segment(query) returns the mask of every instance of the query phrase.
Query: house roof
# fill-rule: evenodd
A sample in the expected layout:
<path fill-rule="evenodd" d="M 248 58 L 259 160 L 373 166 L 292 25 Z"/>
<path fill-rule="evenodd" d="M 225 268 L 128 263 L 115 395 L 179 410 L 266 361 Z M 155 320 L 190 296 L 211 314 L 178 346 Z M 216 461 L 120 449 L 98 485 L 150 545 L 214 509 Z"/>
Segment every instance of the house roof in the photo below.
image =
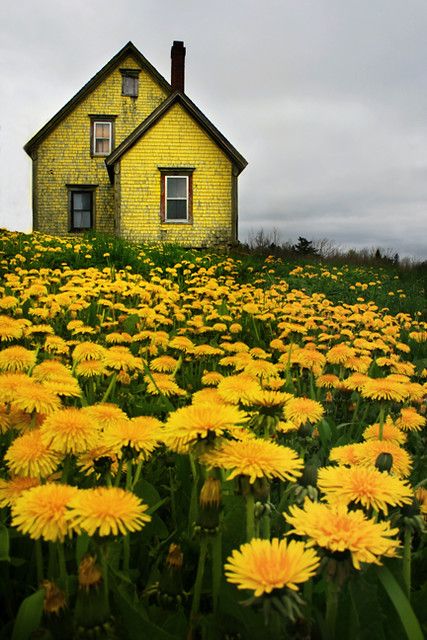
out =
<path fill-rule="evenodd" d="M 159 73 L 135 46 L 130 40 L 98 73 L 94 76 L 66 103 L 64 107 L 53 116 L 24 146 L 24 150 L 30 155 L 34 148 L 38 146 L 46 137 L 75 107 L 80 102 L 102 82 L 120 62 L 123 59 L 130 55 L 133 56 L 137 63 L 154 78 L 164 90 L 170 93 L 171 87 L 164 77 Z"/>
<path fill-rule="evenodd" d="M 106 159 L 105 161 L 111 180 L 113 176 L 113 166 L 141 137 L 165 115 L 173 105 L 180 104 L 194 119 L 211 138 L 224 152 L 230 159 L 237 168 L 239 173 L 248 165 L 247 161 L 186 95 L 179 91 L 176 91 L 167 98 L 126 138 L 122 142 Z"/>

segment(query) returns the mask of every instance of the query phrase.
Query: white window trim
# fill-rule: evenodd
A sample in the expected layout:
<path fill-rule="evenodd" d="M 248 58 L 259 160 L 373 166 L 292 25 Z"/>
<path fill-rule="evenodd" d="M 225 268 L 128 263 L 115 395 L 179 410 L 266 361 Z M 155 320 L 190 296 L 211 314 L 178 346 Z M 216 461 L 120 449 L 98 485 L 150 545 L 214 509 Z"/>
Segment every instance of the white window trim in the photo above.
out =
<path fill-rule="evenodd" d="M 107 120 L 93 120 L 93 148 L 92 152 L 94 156 L 105 156 L 110 154 L 112 150 L 112 122 Z M 109 144 L 108 151 L 100 153 L 101 152 L 96 152 L 96 139 L 106 139 L 104 138 L 97 138 L 96 133 L 97 124 L 102 125 L 109 124 Z"/>
<path fill-rule="evenodd" d="M 170 223 L 184 223 L 189 221 L 189 176 L 187 175 L 178 174 L 174 175 L 170 174 L 165 176 L 165 222 Z M 186 217 L 178 219 L 170 219 L 167 217 L 168 207 L 168 200 L 185 200 L 186 204 Z M 186 180 L 186 197 L 168 197 L 168 178 L 178 178 Z"/>

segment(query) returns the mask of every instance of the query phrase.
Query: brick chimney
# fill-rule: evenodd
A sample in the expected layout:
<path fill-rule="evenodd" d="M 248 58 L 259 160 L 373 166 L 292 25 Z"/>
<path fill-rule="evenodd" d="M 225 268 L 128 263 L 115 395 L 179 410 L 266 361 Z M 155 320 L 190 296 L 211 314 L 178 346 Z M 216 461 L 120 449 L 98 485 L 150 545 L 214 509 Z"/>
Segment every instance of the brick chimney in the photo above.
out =
<path fill-rule="evenodd" d="M 185 57 L 186 50 L 183 41 L 174 41 L 171 50 L 171 82 L 172 90 L 174 91 L 178 90 L 184 93 L 184 79 Z"/>

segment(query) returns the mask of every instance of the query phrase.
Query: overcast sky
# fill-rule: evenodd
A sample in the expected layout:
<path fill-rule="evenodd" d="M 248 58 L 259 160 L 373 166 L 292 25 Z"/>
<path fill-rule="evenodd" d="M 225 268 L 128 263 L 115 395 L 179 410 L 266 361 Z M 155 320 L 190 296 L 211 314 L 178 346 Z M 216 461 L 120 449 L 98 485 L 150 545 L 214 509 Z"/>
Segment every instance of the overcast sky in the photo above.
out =
<path fill-rule="evenodd" d="M 427 259 L 427 0 L 214 0 L 123 0 L 115 3 L 96 0 L 23 0 L 1 3 L 0 18 L 0 227 L 31 231 L 31 161 L 21 147 L 130 39 L 164 77 L 170 80 L 170 49 L 173 39 L 186 41 L 186 93 L 250 163 L 239 178 L 240 237 L 243 241 L 251 231 L 277 229 L 282 240 L 327 238 L 342 247 L 376 246 Z"/>

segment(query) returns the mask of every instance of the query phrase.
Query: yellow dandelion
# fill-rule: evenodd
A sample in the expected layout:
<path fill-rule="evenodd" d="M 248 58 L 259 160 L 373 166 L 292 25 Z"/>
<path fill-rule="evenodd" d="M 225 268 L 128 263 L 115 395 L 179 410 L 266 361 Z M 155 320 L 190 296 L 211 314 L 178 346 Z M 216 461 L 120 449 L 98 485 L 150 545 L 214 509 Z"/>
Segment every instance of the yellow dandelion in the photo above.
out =
<path fill-rule="evenodd" d="M 363 443 L 350 443 L 352 444 L 334 447 L 330 450 L 329 459 L 344 465 L 355 465 L 360 464 L 363 456 Z"/>
<path fill-rule="evenodd" d="M 51 414 L 60 408 L 61 402 L 56 393 L 46 387 L 42 384 L 30 378 L 22 381 L 22 384 L 17 387 L 14 394 L 10 400 L 13 408 L 29 413 L 36 412 L 40 414 L 47 415 Z"/>
<path fill-rule="evenodd" d="M 347 344 L 341 343 L 331 348 L 326 354 L 326 360 L 333 364 L 345 364 L 348 360 L 356 355 L 356 352 L 354 348 L 348 346 Z"/>
<path fill-rule="evenodd" d="M 255 377 L 245 374 L 237 374 L 239 375 L 225 377 L 218 385 L 218 391 L 221 397 L 227 402 L 231 404 L 237 404 L 241 402 L 257 392 L 261 388 Z"/>
<path fill-rule="evenodd" d="M 122 448 L 128 447 L 141 454 L 146 460 L 149 456 L 159 444 L 162 423 L 154 417 L 148 416 L 139 416 L 134 418 L 118 422 L 104 431 L 103 438 L 105 445 L 116 453 L 120 452 Z"/>
<path fill-rule="evenodd" d="M 206 404 L 213 403 L 224 404 L 228 404 L 219 393 L 217 388 L 204 388 L 194 393 L 192 397 L 192 404 Z"/>
<path fill-rule="evenodd" d="M 0 351 L 0 370 L 3 371 L 15 372 L 26 371 L 35 365 L 36 361 L 36 352 L 32 351 L 20 346 L 12 346 Z"/>
<path fill-rule="evenodd" d="M 71 532 L 69 524 L 69 512 L 68 508 L 71 500 L 80 491 L 75 487 L 62 484 L 48 483 L 27 490 L 16 499 L 12 507 L 12 525 L 24 534 L 28 534 L 33 539 L 43 539 L 51 542 L 64 540 L 65 536 Z"/>
<path fill-rule="evenodd" d="M 286 420 L 290 420 L 295 424 L 299 426 L 303 425 L 307 422 L 316 423 L 324 416 L 324 408 L 319 402 L 303 397 L 292 397 L 286 404 L 284 408 L 284 413 Z"/>
<path fill-rule="evenodd" d="M 247 364 L 244 369 L 244 373 L 250 376 L 255 376 L 260 378 L 277 377 L 278 371 L 276 365 L 266 360 L 256 360 Z"/>
<path fill-rule="evenodd" d="M 338 500 L 347 505 L 351 502 L 357 503 L 366 508 L 370 508 L 383 512 L 387 515 L 389 506 L 400 506 L 411 503 L 413 499 L 413 491 L 409 485 L 397 477 L 381 472 L 376 467 L 368 468 L 361 466 L 351 467 L 327 467 L 318 469 L 318 486 L 326 495 L 328 501 Z"/>
<path fill-rule="evenodd" d="M 99 487 L 93 489 L 81 490 L 74 496 L 69 505 L 70 509 L 69 516 L 72 526 L 77 531 L 85 531 L 91 536 L 96 534 L 102 537 L 112 535 L 122 535 L 142 529 L 145 524 L 151 520 L 151 516 L 146 513 L 148 508 L 136 495 L 123 489 L 115 487 Z"/>
<path fill-rule="evenodd" d="M 341 382 L 337 375 L 331 374 L 324 374 L 318 376 L 315 381 L 316 386 L 320 388 L 325 388 L 330 389 L 335 388 L 339 388 Z"/>
<path fill-rule="evenodd" d="M 389 441 L 392 441 L 398 444 L 403 444 L 406 440 L 406 436 L 393 422 L 389 415 L 385 421 L 383 425 L 382 434 L 382 439 Z M 363 433 L 363 438 L 366 440 L 370 440 L 372 439 L 379 440 L 380 426 L 379 422 L 369 426 L 365 429 Z"/>
<path fill-rule="evenodd" d="M 259 438 L 251 438 L 240 441 L 228 441 L 223 443 L 220 448 L 207 453 L 201 457 L 201 461 L 209 467 L 217 467 L 230 470 L 229 480 L 241 475 L 247 476 L 251 485 L 259 478 L 276 478 L 293 481 L 302 474 L 304 463 L 293 449 Z"/>
<path fill-rule="evenodd" d="M 0 341 L 10 341 L 21 338 L 23 334 L 23 326 L 21 322 L 7 316 L 1 315 L 0 318 Z"/>
<path fill-rule="evenodd" d="M 260 388 L 251 392 L 242 400 L 242 404 L 254 406 L 268 409 L 269 408 L 276 408 L 283 407 L 293 396 L 288 393 L 279 391 L 263 389 Z"/>
<path fill-rule="evenodd" d="M 26 490 L 39 485 L 40 483 L 38 478 L 15 476 L 8 480 L 0 479 L 0 507 L 12 506 L 17 498 Z"/>
<path fill-rule="evenodd" d="M 239 550 L 234 550 L 225 565 L 225 575 L 228 582 L 236 584 L 238 589 L 244 589 L 253 591 L 256 598 L 266 594 L 270 594 L 276 590 L 288 588 L 294 591 L 298 590 L 298 585 L 309 580 L 315 573 L 320 563 L 320 559 L 314 550 L 307 548 L 304 542 L 273 539 L 269 540 L 254 539 L 247 543 L 242 545 Z"/>
<path fill-rule="evenodd" d="M 114 370 L 129 372 L 136 371 L 141 371 L 144 369 L 143 364 L 141 359 L 134 356 L 128 348 L 123 346 L 114 346 L 109 348 L 106 352 L 104 360 L 104 365 Z"/>
<path fill-rule="evenodd" d="M 96 420 L 100 428 L 106 429 L 122 421 L 127 419 L 127 414 L 114 403 L 99 403 L 84 408 L 85 413 Z"/>
<path fill-rule="evenodd" d="M 361 392 L 362 397 L 378 400 L 392 400 L 396 402 L 403 402 L 408 396 L 408 392 L 407 388 L 404 384 L 388 378 L 378 378 L 374 379 L 370 378 L 362 385 Z"/>
<path fill-rule="evenodd" d="M 186 391 L 179 386 L 171 375 L 159 373 L 151 373 L 143 377 L 147 385 L 147 393 L 154 395 L 161 395 L 170 396 L 174 395 L 181 396 L 186 395 Z"/>
<path fill-rule="evenodd" d="M 163 437 L 165 442 L 171 449 L 179 452 L 199 440 L 204 439 L 212 435 L 222 435 L 229 432 L 232 433 L 238 427 L 246 423 L 248 419 L 248 415 L 233 406 L 227 405 L 205 404 L 197 404 L 183 407 L 170 414 L 165 425 Z"/>
<path fill-rule="evenodd" d="M 183 351 L 185 353 L 192 353 L 194 348 L 193 342 L 188 338 L 184 336 L 176 336 L 170 340 L 169 345 L 170 348 L 175 349 L 179 351 Z"/>
<path fill-rule="evenodd" d="M 9 447 L 4 457 L 7 465 L 14 474 L 21 476 L 37 478 L 46 478 L 56 470 L 63 456 L 54 451 L 43 441 L 40 429 L 35 429 L 16 438 Z"/>
<path fill-rule="evenodd" d="M 77 376 L 85 378 L 89 378 L 104 375 L 108 373 L 108 371 L 105 365 L 101 360 L 88 359 L 79 361 L 75 369 L 75 372 Z"/>
<path fill-rule="evenodd" d="M 216 371 L 205 371 L 202 376 L 201 381 L 203 385 L 210 386 L 217 386 L 224 378 L 224 376 L 220 373 Z"/>
<path fill-rule="evenodd" d="M 178 360 L 170 356 L 163 355 L 153 359 L 150 363 L 150 370 L 162 373 L 173 373 L 176 368 L 178 364 Z"/>
<path fill-rule="evenodd" d="M 110 470 L 114 476 L 118 469 L 118 458 L 114 451 L 99 441 L 98 445 L 78 455 L 76 460 L 78 468 L 86 475 L 90 475 L 94 473 L 101 475 L 103 471 Z"/>
<path fill-rule="evenodd" d="M 96 446 L 98 442 L 99 432 L 99 427 L 98 423 L 87 411 L 73 407 L 69 407 L 58 411 L 46 418 L 40 429 L 42 436 L 44 442 L 54 450 L 65 454 L 72 453 L 76 454 L 81 453 Z"/>
<path fill-rule="evenodd" d="M 103 360 L 107 351 L 104 347 L 98 344 L 88 341 L 86 342 L 82 342 L 77 345 L 73 351 L 72 356 L 73 361 L 79 363 L 82 361 L 93 360 Z"/>
<path fill-rule="evenodd" d="M 422 429 L 426 425 L 427 421 L 426 417 L 419 414 L 417 412 L 414 408 L 410 407 L 402 408 L 398 417 L 395 422 L 396 427 L 405 431 L 417 431 Z"/>
<path fill-rule="evenodd" d="M 410 473 L 412 465 L 411 457 L 407 451 L 394 442 L 385 440 L 369 440 L 360 444 L 359 447 L 360 456 L 359 463 L 363 465 L 375 465 L 377 459 L 380 454 L 385 453 L 392 455 L 392 465 L 390 472 L 399 476 L 407 477 Z"/>
<path fill-rule="evenodd" d="M 292 505 L 289 509 L 289 515 L 284 514 L 286 520 L 293 527 L 289 534 L 295 534 L 308 537 L 308 545 L 321 547 L 333 552 L 350 552 L 355 569 L 360 569 L 360 563 L 368 563 L 381 564 L 380 557 L 396 557 L 399 547 L 399 541 L 392 538 L 398 533 L 398 529 L 391 529 L 388 521 L 377 522 L 373 519 L 368 519 L 362 510 L 348 511 L 346 505 L 337 503 L 327 504 L 312 502 L 307 497 L 303 508 Z"/>

